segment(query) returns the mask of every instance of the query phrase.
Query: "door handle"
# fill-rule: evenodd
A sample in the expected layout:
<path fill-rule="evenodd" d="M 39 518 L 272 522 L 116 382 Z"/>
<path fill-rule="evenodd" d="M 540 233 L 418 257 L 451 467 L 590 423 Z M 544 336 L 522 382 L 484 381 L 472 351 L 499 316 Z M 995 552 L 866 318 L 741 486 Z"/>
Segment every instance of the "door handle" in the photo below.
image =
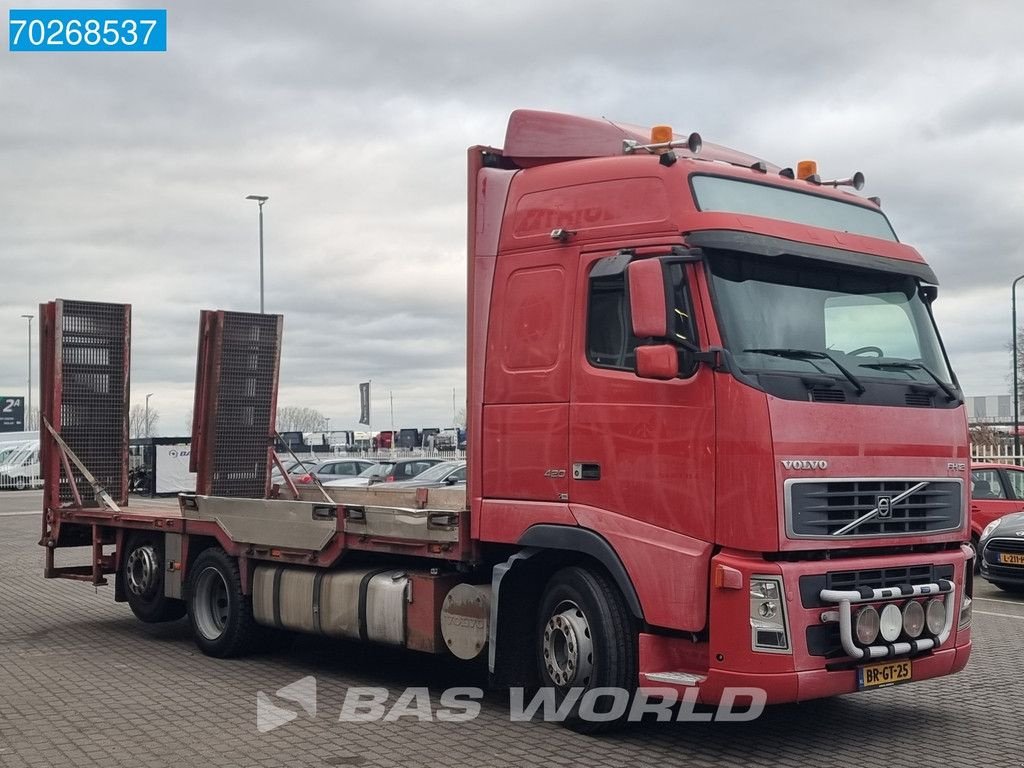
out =
<path fill-rule="evenodd" d="M 578 480 L 599 480 L 601 476 L 601 469 L 599 464 L 595 463 L 573 463 L 573 479 Z"/>

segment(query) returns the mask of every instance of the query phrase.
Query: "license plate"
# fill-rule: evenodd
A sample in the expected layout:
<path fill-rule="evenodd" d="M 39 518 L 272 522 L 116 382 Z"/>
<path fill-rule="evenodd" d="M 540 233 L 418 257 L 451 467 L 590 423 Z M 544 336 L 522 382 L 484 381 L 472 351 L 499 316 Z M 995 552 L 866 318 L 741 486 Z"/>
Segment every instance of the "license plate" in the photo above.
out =
<path fill-rule="evenodd" d="M 1000 552 L 999 555 L 999 562 L 1004 564 L 1017 565 L 1024 565 L 1024 554 Z"/>
<path fill-rule="evenodd" d="M 901 661 L 887 662 L 868 665 L 858 668 L 858 689 L 879 688 L 906 682 L 912 680 L 912 662 L 908 660 Z"/>

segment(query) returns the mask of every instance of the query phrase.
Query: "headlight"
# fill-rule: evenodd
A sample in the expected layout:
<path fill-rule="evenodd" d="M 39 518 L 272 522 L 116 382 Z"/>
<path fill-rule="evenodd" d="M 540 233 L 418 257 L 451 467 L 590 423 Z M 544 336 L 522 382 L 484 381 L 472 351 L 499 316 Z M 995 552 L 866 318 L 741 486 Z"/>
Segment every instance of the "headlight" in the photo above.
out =
<path fill-rule="evenodd" d="M 903 627 L 903 618 L 900 609 L 896 604 L 890 603 L 885 606 L 881 612 L 879 622 L 879 628 L 881 636 L 885 641 L 890 643 L 898 639 Z"/>
<path fill-rule="evenodd" d="M 946 607 L 943 601 L 938 599 L 932 599 L 927 602 L 925 611 L 926 613 L 926 624 L 929 632 L 935 635 L 939 635 L 942 631 L 944 627 L 946 618 Z"/>
<path fill-rule="evenodd" d="M 781 578 L 753 575 L 750 582 L 750 623 L 752 634 L 752 649 L 762 651 L 791 652 L 788 634 Z"/>
<path fill-rule="evenodd" d="M 990 536 L 998 526 L 1001 520 L 998 519 L 988 524 L 984 529 L 980 537 L 983 540 Z M 980 553 L 977 554 L 980 556 Z"/>
<path fill-rule="evenodd" d="M 866 606 L 858 611 L 855 618 L 855 633 L 859 642 L 863 645 L 867 646 L 872 644 L 877 638 L 879 630 L 880 618 L 877 610 L 871 606 Z"/>
<path fill-rule="evenodd" d="M 925 624 L 925 610 L 919 601 L 910 600 L 905 604 L 902 611 L 903 623 L 903 629 L 907 636 L 913 639 L 918 638 L 923 631 Z"/>

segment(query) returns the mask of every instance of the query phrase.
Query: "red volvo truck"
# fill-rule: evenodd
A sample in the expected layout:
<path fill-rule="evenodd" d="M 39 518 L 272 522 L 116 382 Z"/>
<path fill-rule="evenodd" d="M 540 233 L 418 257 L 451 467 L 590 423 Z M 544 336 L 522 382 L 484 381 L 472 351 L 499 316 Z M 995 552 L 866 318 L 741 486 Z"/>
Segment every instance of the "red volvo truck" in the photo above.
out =
<path fill-rule="evenodd" d="M 44 440 L 46 573 L 100 583 L 114 573 L 116 594 L 145 622 L 189 616 L 198 646 L 213 657 L 243 654 L 268 627 L 355 638 L 470 659 L 485 655 L 495 683 L 552 686 L 561 697 L 574 688 L 669 688 L 713 704 L 729 686 L 762 688 L 769 702 L 793 702 L 950 674 L 964 668 L 970 654 L 971 580 L 967 499 L 969 447 L 963 400 L 931 315 L 938 280 L 916 250 L 900 242 L 877 201 L 838 188 L 862 186 L 863 176 L 824 182 L 808 162 L 792 170 L 658 126 L 651 131 L 561 114 L 520 110 L 511 115 L 503 148 L 470 148 L 468 187 L 468 314 L 469 476 L 467 488 L 390 492 L 374 488 L 300 492 L 269 487 L 271 395 L 262 417 L 216 405 L 211 386 L 229 380 L 232 367 L 211 357 L 241 338 L 249 368 L 273 379 L 239 386 L 238 392 L 276 391 L 277 357 L 255 350 L 253 339 L 281 339 L 280 317 L 203 313 L 193 452 L 199 475 L 196 495 L 181 495 L 178 510 L 104 496 L 97 486 L 120 488 L 121 464 L 83 476 L 89 455 L 73 457 L 76 438 L 102 462 L 104 451 L 79 436 L 67 391 L 77 360 L 72 353 L 90 306 L 55 302 L 42 308 L 44 413 L 55 430 Z M 258 439 L 245 467 L 216 463 L 219 448 L 241 453 L 229 427 L 247 420 Z M 91 545 L 91 566 L 57 566 L 55 549 Z M 123 366 L 121 390 L 104 383 L 109 400 L 127 404 L 128 354 L 110 357 L 112 376 Z M 112 339 L 131 323 L 123 306 L 119 322 Z M 84 397 L 82 419 L 100 406 Z M 247 317 L 255 330 L 231 331 Z"/>

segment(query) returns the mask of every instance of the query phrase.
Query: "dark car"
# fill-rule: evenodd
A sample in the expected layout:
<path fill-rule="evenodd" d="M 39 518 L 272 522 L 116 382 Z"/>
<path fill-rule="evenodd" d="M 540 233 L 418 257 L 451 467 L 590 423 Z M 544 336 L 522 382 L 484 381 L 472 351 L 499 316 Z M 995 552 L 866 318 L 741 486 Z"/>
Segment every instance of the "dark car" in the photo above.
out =
<path fill-rule="evenodd" d="M 450 461 L 437 464 L 424 471 L 412 479 L 397 481 L 390 484 L 387 488 L 433 488 L 455 486 L 464 486 L 466 482 L 466 461 Z"/>
<path fill-rule="evenodd" d="M 422 458 L 415 458 L 384 461 L 368 468 L 357 477 L 334 480 L 324 484 L 328 487 L 355 487 L 366 486 L 377 483 L 390 483 L 398 481 L 410 480 L 429 468 L 444 461 L 438 458 Z"/>
<path fill-rule="evenodd" d="M 1003 517 L 990 523 L 983 531 L 979 545 L 981 558 L 980 575 L 1006 592 L 1024 593 L 1024 513 L 1018 512 Z"/>

